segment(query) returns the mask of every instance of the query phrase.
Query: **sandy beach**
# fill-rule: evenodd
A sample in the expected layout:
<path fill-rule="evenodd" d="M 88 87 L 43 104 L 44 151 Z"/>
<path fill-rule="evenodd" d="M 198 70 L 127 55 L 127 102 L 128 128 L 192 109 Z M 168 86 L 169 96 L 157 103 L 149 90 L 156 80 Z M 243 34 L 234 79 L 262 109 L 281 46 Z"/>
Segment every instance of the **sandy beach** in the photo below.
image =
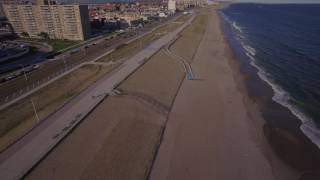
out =
<path fill-rule="evenodd" d="M 277 158 L 268 145 L 264 137 L 262 128 L 263 120 L 256 106 L 247 96 L 239 70 L 233 58 L 232 53 L 224 40 L 216 10 L 210 10 L 209 21 L 204 37 L 192 64 L 193 69 L 196 80 L 190 81 L 184 81 L 178 94 L 168 120 L 161 145 L 151 173 L 151 180 L 176 179 L 222 179 L 226 180 L 239 179 L 289 179 L 287 180 L 299 179 L 299 176 L 295 170 L 289 167 Z"/>

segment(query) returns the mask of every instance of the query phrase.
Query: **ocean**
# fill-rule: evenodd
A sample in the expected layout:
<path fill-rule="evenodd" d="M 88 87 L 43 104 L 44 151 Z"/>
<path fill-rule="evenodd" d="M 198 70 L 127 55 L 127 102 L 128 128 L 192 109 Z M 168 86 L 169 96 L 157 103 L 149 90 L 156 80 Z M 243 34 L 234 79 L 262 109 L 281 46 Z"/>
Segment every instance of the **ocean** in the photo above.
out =
<path fill-rule="evenodd" d="M 259 78 L 273 90 L 272 100 L 277 103 L 286 108 L 301 121 L 299 124 L 300 130 L 315 144 L 320 148 L 320 5 L 312 4 L 233 4 L 220 11 L 220 15 L 224 21 L 225 30 L 229 36 L 229 42 L 236 54 L 257 70 L 256 72 Z M 286 124 L 290 123 L 287 119 Z"/>

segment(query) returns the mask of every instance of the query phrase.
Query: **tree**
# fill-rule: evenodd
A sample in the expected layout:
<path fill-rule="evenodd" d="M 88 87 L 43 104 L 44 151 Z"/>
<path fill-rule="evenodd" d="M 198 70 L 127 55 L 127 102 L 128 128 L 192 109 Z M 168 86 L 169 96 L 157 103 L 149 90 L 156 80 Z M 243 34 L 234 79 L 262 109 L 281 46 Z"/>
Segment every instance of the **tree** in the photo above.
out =
<path fill-rule="evenodd" d="M 30 35 L 26 32 L 22 32 L 21 35 L 22 36 L 26 38 L 30 37 L 28 36 Z"/>
<path fill-rule="evenodd" d="M 46 40 L 50 39 L 49 34 L 45 32 L 41 32 L 37 35 L 40 36 L 42 39 Z"/>

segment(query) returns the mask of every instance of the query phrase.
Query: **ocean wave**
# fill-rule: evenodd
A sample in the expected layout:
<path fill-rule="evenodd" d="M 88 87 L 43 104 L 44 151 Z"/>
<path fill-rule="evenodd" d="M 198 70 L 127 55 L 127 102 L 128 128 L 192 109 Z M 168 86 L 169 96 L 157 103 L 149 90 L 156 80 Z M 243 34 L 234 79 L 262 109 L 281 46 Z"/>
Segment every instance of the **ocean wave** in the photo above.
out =
<path fill-rule="evenodd" d="M 291 97 L 289 93 L 284 90 L 278 85 L 273 80 L 271 75 L 266 72 L 263 68 L 257 65 L 255 57 L 256 53 L 256 49 L 246 44 L 241 40 L 237 38 L 245 52 L 245 54 L 251 59 L 250 64 L 258 70 L 258 74 L 259 78 L 268 84 L 273 90 L 274 94 L 272 98 L 272 100 L 276 102 L 284 107 L 288 108 L 291 112 L 293 114 L 302 121 L 302 124 L 300 128 L 305 135 L 314 143 L 320 148 L 320 131 L 316 126 L 312 119 L 310 118 L 301 111 L 298 107 L 291 103 L 290 104 Z M 227 17 L 225 14 L 221 13 L 222 17 L 231 25 L 235 28 L 236 27 L 241 28 Z M 243 34 L 241 33 L 236 33 L 236 38 L 239 34 Z"/>
<path fill-rule="evenodd" d="M 252 56 L 255 56 L 256 54 L 256 49 L 254 49 L 254 48 L 250 46 L 245 44 L 242 42 L 241 44 L 244 49 Z"/>
<path fill-rule="evenodd" d="M 273 98 L 271 99 L 284 107 L 288 108 L 292 114 L 302 121 L 302 125 L 300 127 L 301 131 L 315 144 L 320 148 L 320 128 L 319 130 L 313 120 L 304 113 L 296 106 L 294 104 L 290 103 L 291 97 L 289 93 L 284 90 L 272 80 L 271 76 L 261 67 L 256 64 L 256 60 L 255 59 L 250 53 L 246 52 L 246 55 L 251 59 L 250 64 L 258 70 L 258 74 L 259 78 L 265 82 L 269 85 L 270 85 L 274 92 Z M 243 47 L 245 50 L 244 46 Z"/>
<path fill-rule="evenodd" d="M 237 8 L 230 8 L 231 10 L 226 9 L 222 14 L 222 16 L 228 27 L 234 39 L 238 41 L 242 47 L 243 52 L 251 59 L 250 64 L 258 70 L 257 74 L 261 80 L 268 84 L 272 88 L 274 93 L 272 99 L 272 100 L 291 111 L 291 113 L 301 120 L 302 123 L 300 127 L 301 131 L 315 144 L 320 148 L 320 126 L 310 117 L 300 108 L 293 102 L 295 99 L 279 85 L 276 83 L 274 74 L 268 74 L 266 70 L 263 66 L 259 64 L 256 58 L 256 54 L 250 46 L 246 46 L 247 38 L 248 37 L 253 38 L 252 40 L 257 40 L 258 43 L 266 38 L 265 45 L 272 45 L 274 38 L 277 38 L 281 33 L 285 32 L 285 36 L 280 38 L 279 42 L 283 41 L 288 42 L 290 37 L 295 48 L 300 48 L 296 46 L 297 43 L 308 45 L 302 49 L 307 50 L 307 53 L 317 53 L 316 50 L 318 46 L 319 38 L 318 38 L 312 34 L 317 34 L 315 29 L 319 28 L 318 24 L 308 24 L 309 21 L 305 22 L 304 18 L 308 19 L 310 18 L 308 13 L 304 16 L 300 16 L 297 19 L 297 15 L 310 10 L 309 6 L 307 9 L 299 8 L 298 13 L 288 13 L 289 11 L 276 10 L 286 18 L 274 19 L 275 23 L 268 23 L 268 17 L 274 17 L 274 13 L 264 13 L 267 12 L 274 12 L 274 9 L 264 8 L 263 12 L 256 10 L 257 7 L 240 6 Z M 317 66 L 318 62 L 314 62 L 299 51 L 296 52 L 296 58 L 300 56 L 302 60 L 307 61 L 308 65 Z M 256 21 L 248 21 L 248 18 L 254 13 Z M 308 71 L 307 67 L 302 67 L 297 70 L 300 71 Z M 243 16 L 238 16 L 234 14 L 237 12 L 245 13 Z M 267 48 L 274 52 L 277 47 L 267 47 Z M 308 81 L 306 82 L 310 83 L 310 78 L 316 78 L 316 76 L 308 77 L 307 75 Z M 276 28 L 278 30 L 269 32 L 265 29 L 275 29 Z M 242 38 L 239 38 L 239 34 L 247 36 Z M 281 56 L 287 56 L 283 51 Z M 291 22 L 291 26 L 284 26 Z M 270 58 L 277 56 L 274 53 Z M 260 4 L 257 8 L 263 8 Z M 236 17 L 237 21 L 235 22 L 233 17 Z M 293 11 L 295 12 L 298 8 L 294 8 Z M 263 27 L 264 24 L 269 26 Z M 303 35 L 303 38 L 298 35 Z M 314 48 L 309 46 L 314 45 Z M 284 6 L 280 8 L 285 8 Z M 247 8 L 249 8 L 247 13 Z M 305 25 L 307 24 L 311 27 Z"/>
<path fill-rule="evenodd" d="M 239 26 L 237 24 L 234 20 L 231 24 L 233 28 L 240 32 L 241 33 L 243 33 L 242 28 Z"/>
<path fill-rule="evenodd" d="M 226 13 L 225 15 L 222 11 L 219 11 L 219 14 L 222 18 L 223 16 L 223 18 L 226 22 L 230 23 L 232 21 L 227 17 Z"/>
<path fill-rule="evenodd" d="M 317 127 L 315 123 L 313 121 L 309 121 L 304 123 L 300 126 L 300 128 L 305 135 L 315 144 L 320 148 L 320 131 Z"/>
<path fill-rule="evenodd" d="M 229 24 L 232 25 L 233 29 L 235 29 L 238 33 L 236 35 L 238 40 L 241 40 L 245 38 L 244 33 L 243 35 L 243 30 L 242 30 L 243 28 L 239 26 L 238 25 L 235 21 L 233 21 L 225 14 L 221 11 L 220 12 L 219 11 L 220 15 L 224 20 L 225 21 Z"/>

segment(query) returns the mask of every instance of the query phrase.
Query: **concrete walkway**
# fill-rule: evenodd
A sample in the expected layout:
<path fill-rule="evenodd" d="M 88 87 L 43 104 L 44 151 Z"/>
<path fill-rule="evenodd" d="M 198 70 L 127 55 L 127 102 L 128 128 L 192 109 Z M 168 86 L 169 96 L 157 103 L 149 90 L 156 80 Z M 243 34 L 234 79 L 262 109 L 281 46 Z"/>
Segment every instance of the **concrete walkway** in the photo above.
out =
<path fill-rule="evenodd" d="M 91 87 L 82 93 L 66 105 L 66 106 L 55 113 L 38 126 L 32 131 L 6 150 L 0 156 L 0 176 L 2 180 L 6 180 L 19 179 L 35 165 L 60 141 L 91 111 L 120 83 L 125 79 L 155 53 L 168 43 L 192 21 L 194 17 L 193 17 L 179 28 L 156 41 L 134 56 L 123 63 L 112 75 L 104 77 Z"/>
<path fill-rule="evenodd" d="M 193 80 L 194 78 L 192 69 L 190 63 L 189 63 L 182 57 L 176 54 L 171 51 L 170 50 L 167 46 L 165 49 L 164 47 L 164 50 L 165 54 L 166 54 L 172 58 L 180 62 L 180 63 L 183 67 L 186 74 L 188 80 Z"/>

